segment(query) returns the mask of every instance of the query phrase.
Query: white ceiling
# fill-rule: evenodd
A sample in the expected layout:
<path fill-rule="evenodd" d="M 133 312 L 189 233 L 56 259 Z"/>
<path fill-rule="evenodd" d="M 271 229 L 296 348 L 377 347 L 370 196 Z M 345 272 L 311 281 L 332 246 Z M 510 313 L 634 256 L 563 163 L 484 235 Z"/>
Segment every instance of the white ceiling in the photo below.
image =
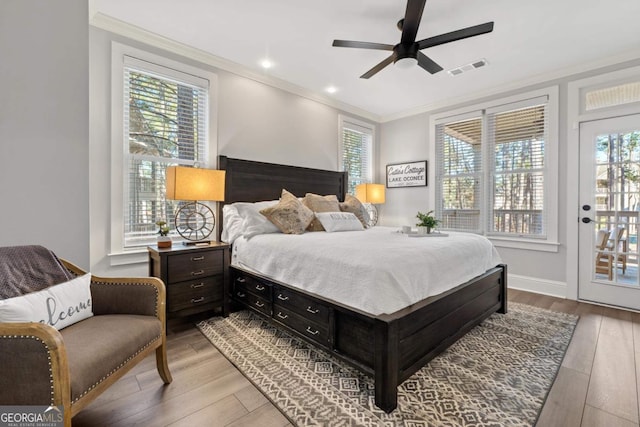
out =
<path fill-rule="evenodd" d="M 90 4 L 91 14 L 99 13 L 136 26 L 153 33 L 236 63 L 252 71 L 285 81 L 304 89 L 369 112 L 382 119 L 403 115 L 408 112 L 476 97 L 499 90 L 640 57 L 640 0 L 427 0 L 417 40 L 489 21 L 495 21 L 494 32 L 423 50 L 445 70 L 432 75 L 418 67 L 403 69 L 390 65 L 367 81 L 358 77 L 388 56 L 390 52 L 332 47 L 332 40 L 339 39 L 395 44 L 401 39 L 396 23 L 404 14 L 407 0 L 93 0 Z M 476 61 L 484 57 L 490 65 L 453 77 L 445 71 Z M 269 71 L 262 70 L 259 62 L 267 57 L 275 64 Z M 337 92 L 330 95 L 324 92 L 329 85 L 337 87 Z"/>

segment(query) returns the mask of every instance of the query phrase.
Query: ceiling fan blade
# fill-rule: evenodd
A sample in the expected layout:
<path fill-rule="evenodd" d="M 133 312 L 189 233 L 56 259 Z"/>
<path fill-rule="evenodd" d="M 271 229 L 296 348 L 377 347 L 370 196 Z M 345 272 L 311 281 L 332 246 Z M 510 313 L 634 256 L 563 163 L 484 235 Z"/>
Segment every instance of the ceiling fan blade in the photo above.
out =
<path fill-rule="evenodd" d="M 469 27 L 451 32 L 432 37 L 418 41 L 418 49 L 423 49 L 447 43 L 471 37 L 487 33 L 493 31 L 494 22 L 488 22 L 486 23 Z"/>
<path fill-rule="evenodd" d="M 332 45 L 335 47 L 361 48 L 366 49 L 385 50 L 389 50 L 389 51 L 393 50 L 394 46 L 393 45 L 377 43 L 365 42 L 356 41 L 338 40 L 334 40 Z"/>
<path fill-rule="evenodd" d="M 421 52 L 418 52 L 417 58 L 418 62 L 418 65 L 430 73 L 433 74 L 443 70 L 443 68 L 427 56 Z"/>
<path fill-rule="evenodd" d="M 361 76 L 360 77 L 360 78 L 367 79 L 371 77 L 393 62 L 395 58 L 395 53 L 388 57 L 368 71 Z"/>
<path fill-rule="evenodd" d="M 411 44 L 415 42 L 423 11 L 425 6 L 426 0 L 408 0 L 405 16 L 403 20 L 401 42 L 403 44 Z"/>

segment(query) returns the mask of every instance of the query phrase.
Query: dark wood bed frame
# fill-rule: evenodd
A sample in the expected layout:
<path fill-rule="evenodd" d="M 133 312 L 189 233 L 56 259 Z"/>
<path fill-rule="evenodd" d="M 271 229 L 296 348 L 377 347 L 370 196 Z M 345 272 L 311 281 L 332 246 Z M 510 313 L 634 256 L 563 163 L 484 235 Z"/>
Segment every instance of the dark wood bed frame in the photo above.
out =
<path fill-rule="evenodd" d="M 375 378 L 375 404 L 389 413 L 397 407 L 397 386 L 474 327 L 495 312 L 507 313 L 507 270 L 505 265 L 498 265 L 481 275 L 442 294 L 430 297 L 394 313 L 375 316 L 344 306 L 337 302 L 314 295 L 236 267 L 231 268 L 231 279 L 244 281 L 245 277 L 282 289 L 290 289 L 310 300 L 317 301 L 329 309 L 329 341 L 321 347 Z M 309 192 L 323 195 L 336 194 L 340 200 L 344 200 L 347 184 L 347 172 L 338 172 L 235 159 L 219 156 L 219 169 L 226 170 L 225 202 L 219 204 L 218 217 L 221 225 L 223 204 L 238 202 L 252 202 L 278 199 L 283 188 L 300 197 Z M 262 314 L 281 327 L 287 328 L 263 310 Z M 291 328 L 287 329 L 315 344 L 314 340 Z"/>

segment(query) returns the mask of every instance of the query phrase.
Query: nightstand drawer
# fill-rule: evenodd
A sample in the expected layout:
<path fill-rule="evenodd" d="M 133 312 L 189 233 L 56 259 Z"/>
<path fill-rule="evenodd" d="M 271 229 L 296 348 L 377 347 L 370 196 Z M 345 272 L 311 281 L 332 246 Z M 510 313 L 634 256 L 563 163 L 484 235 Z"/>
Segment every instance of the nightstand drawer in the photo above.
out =
<path fill-rule="evenodd" d="M 166 286 L 167 291 L 168 311 L 173 312 L 217 301 L 222 301 L 224 296 L 223 286 L 224 278 L 223 274 L 210 277 L 183 282 L 170 284 Z"/>
<path fill-rule="evenodd" d="M 271 300 L 271 285 L 252 278 L 247 276 L 240 276 L 235 279 L 234 284 L 234 289 L 239 290 L 245 291 L 265 299 Z"/>
<path fill-rule="evenodd" d="M 303 295 L 278 286 L 274 287 L 273 299 L 274 305 L 279 305 L 288 310 L 291 310 L 304 317 L 312 321 L 324 324 L 328 323 L 329 313 L 329 308 Z"/>
<path fill-rule="evenodd" d="M 307 319 L 293 312 L 278 306 L 274 306 L 273 314 L 273 318 L 279 322 L 284 324 L 304 335 L 320 343 L 325 344 L 329 341 L 329 330 L 327 326 L 318 324 Z"/>
<path fill-rule="evenodd" d="M 187 253 L 168 257 L 168 279 L 169 283 L 174 283 L 189 280 L 201 278 L 223 273 L 224 260 L 222 251 L 200 251 L 202 252 Z"/>

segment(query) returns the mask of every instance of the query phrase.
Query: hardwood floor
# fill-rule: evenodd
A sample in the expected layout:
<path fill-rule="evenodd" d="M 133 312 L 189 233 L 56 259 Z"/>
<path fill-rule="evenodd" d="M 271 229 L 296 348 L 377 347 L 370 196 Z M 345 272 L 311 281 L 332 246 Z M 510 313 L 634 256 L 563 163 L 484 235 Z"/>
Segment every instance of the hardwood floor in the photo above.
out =
<path fill-rule="evenodd" d="M 231 363 L 230 364 L 190 322 L 169 323 L 168 345 L 170 366 L 174 382 L 165 388 L 155 369 L 155 358 L 147 358 L 73 419 L 73 427 L 92 426 L 244 426 L 279 427 L 292 425 Z M 606 426 L 639 427 L 640 363 L 640 314 L 509 289 L 509 300 L 558 311 L 578 314 L 580 319 L 565 358 L 537 423 L 537 427 L 558 426 Z"/>

